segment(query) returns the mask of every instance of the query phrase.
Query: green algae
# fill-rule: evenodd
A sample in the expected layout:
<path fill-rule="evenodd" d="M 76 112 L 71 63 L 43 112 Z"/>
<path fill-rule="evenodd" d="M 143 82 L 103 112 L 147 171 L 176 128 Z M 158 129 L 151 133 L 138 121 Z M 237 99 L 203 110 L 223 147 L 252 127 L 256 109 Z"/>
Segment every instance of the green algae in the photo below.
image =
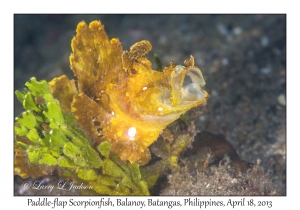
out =
<path fill-rule="evenodd" d="M 25 178 L 32 176 L 36 178 L 38 172 L 32 167 L 27 168 L 28 164 L 52 167 L 53 170 L 58 170 L 61 177 L 90 185 L 95 193 L 102 195 L 150 195 L 150 190 L 156 183 L 158 179 L 166 168 L 176 171 L 179 167 L 178 162 L 178 158 L 181 152 L 186 149 L 190 143 L 192 138 L 188 135 L 180 135 L 172 142 L 158 140 L 152 147 L 152 153 L 162 159 L 149 166 L 140 166 L 136 163 L 131 163 L 128 161 L 123 161 L 115 154 L 111 152 L 111 143 L 106 140 L 95 146 L 91 141 L 77 125 L 76 120 L 71 112 L 63 112 L 59 102 L 50 92 L 46 81 L 38 81 L 33 77 L 26 85 L 23 91 L 16 91 L 15 93 L 19 101 L 22 103 L 25 110 L 16 120 L 14 128 L 15 134 L 15 146 L 24 151 L 26 155 L 16 167 L 15 173 Z M 46 173 L 41 169 L 40 176 Z M 88 191 L 81 193 L 88 194 Z"/>

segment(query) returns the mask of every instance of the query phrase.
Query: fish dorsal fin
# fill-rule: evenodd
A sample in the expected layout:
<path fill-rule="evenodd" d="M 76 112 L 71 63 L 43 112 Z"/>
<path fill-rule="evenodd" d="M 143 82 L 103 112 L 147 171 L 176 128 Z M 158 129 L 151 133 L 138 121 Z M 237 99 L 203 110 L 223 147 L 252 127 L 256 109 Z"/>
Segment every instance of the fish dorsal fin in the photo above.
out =
<path fill-rule="evenodd" d="M 123 68 L 126 71 L 132 66 L 133 62 L 140 62 L 141 58 L 143 58 L 152 48 L 152 46 L 150 42 L 146 40 L 141 40 L 143 41 L 138 42 L 130 47 L 130 51 L 125 51 L 122 56 Z M 146 59 L 141 59 L 144 60 Z"/>
<path fill-rule="evenodd" d="M 79 92 L 83 92 L 90 96 L 91 89 L 96 82 L 102 83 L 101 86 L 105 87 L 106 83 L 110 81 L 116 77 L 118 72 L 122 70 L 122 60 L 121 56 L 123 51 L 121 43 L 118 39 L 114 38 L 110 40 L 109 39 L 104 29 L 104 25 L 102 25 L 100 21 L 93 21 L 88 25 L 83 21 L 78 24 L 76 31 L 76 36 L 72 39 L 72 43 L 71 45 L 73 53 L 70 56 L 70 62 L 71 68 L 78 80 L 78 84 Z"/>

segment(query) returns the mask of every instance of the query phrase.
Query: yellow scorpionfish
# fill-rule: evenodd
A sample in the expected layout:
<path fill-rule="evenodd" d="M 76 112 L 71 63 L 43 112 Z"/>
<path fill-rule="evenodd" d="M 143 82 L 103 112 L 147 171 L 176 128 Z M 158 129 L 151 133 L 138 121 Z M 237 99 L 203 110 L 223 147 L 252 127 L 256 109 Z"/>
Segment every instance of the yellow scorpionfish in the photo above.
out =
<path fill-rule="evenodd" d="M 78 90 L 73 80 L 69 80 L 65 75 L 48 83 L 54 96 L 58 98 L 65 111 L 71 111 L 75 117 L 78 124 L 89 138 L 96 144 L 108 140 L 112 145 L 111 150 L 123 160 L 128 160 L 142 165 L 147 163 L 151 157 L 148 147 L 155 141 L 166 126 L 174 121 L 191 108 L 205 104 L 208 98 L 208 94 L 203 88 L 205 82 L 201 70 L 194 65 L 194 60 L 192 56 L 184 62 L 184 66 L 171 63 L 160 72 L 152 69 L 152 63 L 145 57 L 152 47 L 149 41 L 144 40 L 133 45 L 129 51 L 123 51 L 121 43 L 117 38 L 109 39 L 102 24 L 98 21 L 93 21 L 88 25 L 84 22 L 80 22 L 77 27 L 76 34 L 72 41 L 72 53 L 70 57 L 70 63 L 72 71 L 77 78 Z"/>

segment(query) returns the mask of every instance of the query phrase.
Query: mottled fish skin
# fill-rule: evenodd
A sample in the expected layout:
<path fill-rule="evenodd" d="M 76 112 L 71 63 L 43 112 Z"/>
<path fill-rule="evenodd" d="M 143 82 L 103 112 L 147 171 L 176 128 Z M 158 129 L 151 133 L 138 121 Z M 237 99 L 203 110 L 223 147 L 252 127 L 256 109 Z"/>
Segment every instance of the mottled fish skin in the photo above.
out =
<path fill-rule="evenodd" d="M 201 70 L 195 66 L 193 57 L 185 61 L 183 66 L 171 63 L 160 72 L 152 69 L 152 63 L 146 58 L 146 54 L 152 49 L 151 42 L 144 40 L 133 45 L 129 51 L 123 51 L 121 43 L 118 39 L 114 38 L 110 40 L 104 30 L 104 26 L 98 21 L 93 21 L 88 25 L 84 22 L 80 22 L 77 27 L 76 34 L 72 41 L 72 53 L 70 57 L 71 68 L 78 80 L 79 94 L 74 96 L 71 109 L 79 125 L 89 137 L 97 143 L 107 140 L 111 142 L 113 151 L 123 160 L 128 160 L 142 165 L 147 163 L 151 157 L 148 147 L 155 141 L 166 126 L 177 119 L 185 112 L 194 107 L 205 104 L 208 98 L 208 94 L 203 88 L 205 82 Z"/>

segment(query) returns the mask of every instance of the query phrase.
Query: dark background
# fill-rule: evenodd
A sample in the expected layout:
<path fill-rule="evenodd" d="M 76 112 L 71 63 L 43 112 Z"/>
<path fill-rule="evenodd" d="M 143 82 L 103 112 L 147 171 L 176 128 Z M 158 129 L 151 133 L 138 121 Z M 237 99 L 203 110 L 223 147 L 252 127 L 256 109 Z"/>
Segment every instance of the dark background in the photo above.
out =
<path fill-rule="evenodd" d="M 105 26 L 105 30 L 110 38 L 117 37 L 123 44 L 124 50 L 128 50 L 136 41 L 149 40 L 153 47 L 148 56 L 153 61 L 153 53 L 158 54 L 164 66 L 171 61 L 179 65 L 192 54 L 195 58 L 195 64 L 201 69 L 207 84 L 205 88 L 210 95 L 205 113 L 201 115 L 197 121 L 198 131 L 208 131 L 216 134 L 220 133 L 225 135 L 227 140 L 232 143 L 242 159 L 254 163 L 258 158 L 266 171 L 271 174 L 275 185 L 279 188 L 279 194 L 285 195 L 286 171 L 286 110 L 284 97 L 286 96 L 286 15 L 177 15 L 14 15 L 14 90 L 23 88 L 26 81 L 34 76 L 39 80 L 45 79 L 50 80 L 63 74 L 73 77 L 68 58 L 71 52 L 70 42 L 75 33 L 76 25 L 83 20 L 88 23 L 93 20 L 100 20 Z M 22 106 L 15 99 L 15 117 L 22 113 Z"/>

